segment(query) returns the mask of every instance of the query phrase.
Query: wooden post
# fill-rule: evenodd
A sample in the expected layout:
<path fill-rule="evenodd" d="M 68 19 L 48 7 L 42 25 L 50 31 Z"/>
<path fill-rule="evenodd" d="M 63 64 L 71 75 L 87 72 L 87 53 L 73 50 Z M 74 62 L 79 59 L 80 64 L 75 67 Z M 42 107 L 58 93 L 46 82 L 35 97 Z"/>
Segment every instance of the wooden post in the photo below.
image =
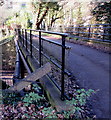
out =
<path fill-rule="evenodd" d="M 51 71 L 51 64 L 49 63 L 47 63 L 41 67 L 34 72 L 30 74 L 25 78 L 23 79 L 19 82 L 18 82 L 13 86 L 6 90 L 7 91 L 18 91 L 18 92 L 22 90 L 22 89 L 26 87 L 35 81 L 39 79 L 45 75 L 49 72 Z"/>

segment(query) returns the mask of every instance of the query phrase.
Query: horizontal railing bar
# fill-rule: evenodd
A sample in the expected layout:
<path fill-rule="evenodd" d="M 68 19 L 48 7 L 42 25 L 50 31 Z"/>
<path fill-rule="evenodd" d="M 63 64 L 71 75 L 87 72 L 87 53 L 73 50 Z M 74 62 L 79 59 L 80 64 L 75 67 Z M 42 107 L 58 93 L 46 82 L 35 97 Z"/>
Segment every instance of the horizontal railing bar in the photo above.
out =
<path fill-rule="evenodd" d="M 52 43 L 59 46 L 63 47 L 62 44 L 59 43 L 45 38 L 41 37 L 42 40 L 47 42 Z M 65 46 L 66 49 L 69 49 L 70 47 Z"/>
<path fill-rule="evenodd" d="M 111 42 L 111 40 L 107 40 L 103 39 L 105 40 L 99 39 L 90 38 L 90 40 L 100 41 L 105 42 Z"/>
<path fill-rule="evenodd" d="M 48 56 L 42 52 L 40 53 L 44 55 L 44 57 L 45 57 L 49 60 L 61 70 L 61 66 L 58 64 Z M 68 70 L 65 69 L 65 75 L 66 73 L 69 77 L 71 75 L 70 71 L 69 73 Z M 33 47 L 38 51 L 40 50 L 35 46 L 32 44 Z"/>
<path fill-rule="evenodd" d="M 62 47 L 62 45 L 61 44 L 51 40 L 41 37 L 42 40 L 45 41 L 50 42 L 48 43 L 53 43 L 54 44 Z M 39 37 L 37 35 L 34 36 Z"/>
<path fill-rule="evenodd" d="M 52 43 L 54 44 L 62 47 L 62 44 L 59 43 L 52 40 L 51 40 L 41 37 L 42 40 L 47 42 Z M 65 48 L 66 49 L 71 49 L 71 47 L 66 45 Z M 40 37 L 38 35 L 34 35 L 36 37 Z"/>
<path fill-rule="evenodd" d="M 63 33 L 55 32 L 48 31 L 40 30 L 41 32 L 46 33 L 58 35 L 65 36 L 67 37 L 69 35 L 67 33 Z"/>
<path fill-rule="evenodd" d="M 61 66 L 51 59 L 49 59 L 51 58 L 42 52 L 40 53 L 44 55 L 44 57 L 46 57 L 48 59 L 61 70 Z M 70 71 L 69 73 L 68 70 L 65 69 L 65 75 L 66 73 L 69 77 L 71 75 Z M 36 46 L 32 44 L 33 48 L 34 47 L 38 52 L 39 50 Z M 29 45 L 29 43 L 31 42 L 27 41 Z M 25 47 L 27 46 L 25 45 L 24 45 Z M 29 49 L 28 48 L 28 50 L 29 50 Z M 34 57 L 34 56 L 33 55 L 33 57 Z M 39 64 L 39 61 L 38 62 Z"/>
<path fill-rule="evenodd" d="M 64 27 L 67 28 L 111 28 L 111 27 L 101 27 L 103 26 L 99 27 L 95 27 L 89 26 L 86 26 L 82 27 Z"/>
<path fill-rule="evenodd" d="M 80 38 L 90 40 L 92 40 L 104 42 L 109 42 L 110 44 L 111 40 L 107 40 L 103 39 L 105 40 L 99 39 L 90 38 L 84 37 L 74 36 L 74 38 Z"/>
<path fill-rule="evenodd" d="M 66 36 L 67 38 L 68 34 L 66 33 L 64 33 L 54 32 L 42 30 L 38 30 L 28 29 L 23 29 L 26 30 L 31 30 L 32 31 L 45 33 L 58 35 L 62 36 Z"/>
<path fill-rule="evenodd" d="M 87 26 L 96 26 L 101 25 L 106 26 L 110 26 L 111 24 L 90 24 L 86 25 Z M 84 24 L 80 25 L 77 27 L 85 26 Z"/>
<path fill-rule="evenodd" d="M 52 40 L 51 40 L 41 37 L 42 40 L 47 42 L 52 43 L 54 44 L 62 47 L 62 44 L 59 43 Z M 71 47 L 66 45 L 65 48 L 66 49 L 71 49 Z M 30 34 L 32 35 L 39 38 L 39 35 Z M 23 36 L 22 35 L 22 37 L 23 37 Z M 25 38 L 24 37 L 24 39 L 25 39 Z"/>
<path fill-rule="evenodd" d="M 87 24 L 90 25 L 94 25 L 92 26 L 99 25 L 111 25 L 111 24 Z"/>
<path fill-rule="evenodd" d="M 69 31 L 66 33 L 81 33 L 92 34 L 99 35 L 97 34 L 104 35 L 108 35 L 106 36 L 110 35 L 111 35 L 111 34 L 99 33 L 86 32 L 82 32 L 74 31 Z"/>

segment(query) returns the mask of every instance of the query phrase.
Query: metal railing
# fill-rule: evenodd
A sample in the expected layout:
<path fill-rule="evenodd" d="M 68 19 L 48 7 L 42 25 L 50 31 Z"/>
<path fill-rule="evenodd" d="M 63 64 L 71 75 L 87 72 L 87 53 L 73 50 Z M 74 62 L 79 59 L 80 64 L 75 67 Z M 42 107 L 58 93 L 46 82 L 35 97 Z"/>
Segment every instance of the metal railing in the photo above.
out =
<path fill-rule="evenodd" d="M 66 38 L 68 34 L 64 33 L 53 32 L 40 30 L 24 29 L 18 29 L 18 35 L 19 39 L 21 42 L 23 46 L 24 48 L 25 46 L 26 51 L 28 51 L 31 57 L 35 58 L 38 63 L 39 63 L 39 67 L 41 67 L 43 64 L 42 60 L 42 56 L 43 56 L 56 66 L 57 68 L 61 70 L 61 87 L 56 83 L 57 82 L 52 80 L 56 86 L 61 92 L 61 98 L 63 101 L 66 95 L 65 94 L 65 89 L 64 84 L 65 74 L 69 75 L 70 77 L 70 73 L 65 69 L 65 50 L 71 48 L 68 46 L 66 46 L 65 42 L 65 38 Z M 61 65 L 56 62 L 52 59 L 46 54 L 43 52 L 43 48 L 42 41 L 56 45 L 62 48 L 61 51 L 62 55 L 61 53 Z M 61 43 L 47 39 L 43 37 L 42 38 L 42 33 L 45 33 L 55 35 L 61 36 L 62 43 L 61 41 Z M 38 59 L 35 57 L 33 53 L 34 53 L 34 52 L 33 48 L 34 49 L 39 53 L 38 58 Z M 34 42 L 33 37 L 37 37 L 35 38 L 38 39 L 38 48 Z M 34 32 L 34 34 L 31 33 Z"/>
<path fill-rule="evenodd" d="M 63 28 L 61 25 L 62 32 L 68 33 L 70 37 L 72 37 L 77 40 L 79 39 L 84 40 L 88 40 L 89 42 L 89 40 L 102 42 L 106 42 L 111 43 L 111 24 L 91 24 L 87 25 L 83 25 L 73 26 L 73 25 L 68 27 L 64 26 Z M 57 30 L 59 30 L 58 27 Z"/>

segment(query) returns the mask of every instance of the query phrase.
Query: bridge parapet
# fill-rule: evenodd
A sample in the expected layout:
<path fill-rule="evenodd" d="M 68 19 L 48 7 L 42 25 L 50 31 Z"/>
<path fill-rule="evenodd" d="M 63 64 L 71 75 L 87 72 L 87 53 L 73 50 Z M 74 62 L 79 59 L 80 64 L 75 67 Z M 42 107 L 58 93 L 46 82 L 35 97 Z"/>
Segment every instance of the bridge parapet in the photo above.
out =
<path fill-rule="evenodd" d="M 52 80 L 52 81 L 61 92 L 61 99 L 65 100 L 65 97 L 68 98 L 66 94 L 65 93 L 65 84 L 66 84 L 64 80 L 65 80 L 65 75 L 71 76 L 69 75 L 71 75 L 69 71 L 65 69 L 65 63 L 66 53 L 66 49 L 71 49 L 71 47 L 66 45 L 65 42 L 65 38 L 69 35 L 65 33 L 52 32 L 50 31 L 37 30 L 27 29 L 18 29 L 17 31 L 19 39 L 19 41 L 20 45 L 18 46 L 23 46 L 24 48 L 28 53 L 28 55 L 26 57 L 30 58 L 28 57 L 34 58 L 39 65 L 40 68 L 47 60 L 51 62 L 52 63 L 51 66 L 56 66 L 59 72 L 59 80 L 58 84 L 55 80 Z M 55 54 L 60 57 L 58 57 L 59 59 L 59 65 L 54 59 L 50 57 L 51 56 L 46 54 L 50 51 L 47 52 L 47 50 L 48 50 L 50 46 L 48 46 L 50 43 L 52 47 L 54 45 L 58 47 L 56 48 L 60 50 L 60 53 L 57 53 Z M 54 35 L 60 36 L 59 37 L 61 41 L 62 42 L 59 42 L 45 38 L 43 34 Z M 48 74 L 50 78 L 52 79 L 52 77 L 51 78 L 50 75 L 52 76 L 53 71 L 55 69 L 52 69 L 52 73 L 50 73 Z M 51 47 L 52 49 L 53 52 L 55 50 Z M 45 57 L 45 61 L 44 59 Z M 57 78 L 57 75 L 56 76 Z"/>

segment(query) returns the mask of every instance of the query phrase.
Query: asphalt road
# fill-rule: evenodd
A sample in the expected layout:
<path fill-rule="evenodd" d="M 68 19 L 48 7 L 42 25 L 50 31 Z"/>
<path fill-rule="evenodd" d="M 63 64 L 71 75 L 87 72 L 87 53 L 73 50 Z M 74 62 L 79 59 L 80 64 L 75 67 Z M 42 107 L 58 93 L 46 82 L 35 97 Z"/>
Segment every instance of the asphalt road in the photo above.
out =
<path fill-rule="evenodd" d="M 91 89 L 98 90 L 98 92 L 91 98 L 93 110 L 97 117 L 98 118 L 108 118 L 109 116 L 109 86 L 110 88 L 109 77 L 110 73 L 109 73 L 111 70 L 111 68 L 109 68 L 110 55 L 96 50 L 82 45 L 72 44 L 74 43 L 68 43 L 68 45 L 70 45 L 72 49 L 71 49 L 69 54 L 67 63 L 67 67 L 74 75 L 77 79 L 80 86 L 87 89 Z"/>
<path fill-rule="evenodd" d="M 111 56 L 110 54 L 102 52 L 92 48 L 82 45 L 71 43 L 66 42 L 66 46 L 67 45 L 71 46 L 71 49 L 66 51 L 66 67 L 76 78 L 80 86 L 86 89 L 90 89 L 97 90 L 97 93 L 91 97 L 91 102 L 93 110 L 93 111 L 96 115 L 97 118 L 109 118 L 109 105 L 110 107 L 109 100 L 109 88 L 110 86 L 109 77 L 111 70 L 109 63 Z M 44 45 L 49 52 L 57 58 L 61 60 L 60 47 L 45 42 Z M 61 42 L 58 40 L 56 40 L 52 38 L 50 39 L 53 40 L 57 42 Z"/>

